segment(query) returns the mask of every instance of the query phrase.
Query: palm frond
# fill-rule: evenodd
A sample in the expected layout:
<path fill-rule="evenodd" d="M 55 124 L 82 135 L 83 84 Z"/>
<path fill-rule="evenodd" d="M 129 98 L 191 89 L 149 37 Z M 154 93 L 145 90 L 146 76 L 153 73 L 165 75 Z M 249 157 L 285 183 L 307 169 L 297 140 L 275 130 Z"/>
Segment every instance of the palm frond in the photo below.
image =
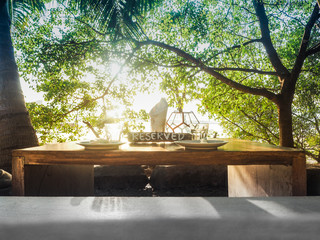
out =
<path fill-rule="evenodd" d="M 162 2 L 162 0 L 78 0 L 80 1 L 73 0 L 68 1 L 71 2 L 76 3 L 80 11 L 87 16 L 90 15 L 93 20 L 97 26 L 105 31 L 112 32 L 119 35 L 119 31 L 126 35 L 138 35 L 142 34 L 140 26 L 139 21 L 144 14 L 158 3 Z"/>
<path fill-rule="evenodd" d="M 21 27 L 25 26 L 32 13 L 43 13 L 45 10 L 45 2 L 49 2 L 48 1 L 38 0 L 11 0 L 11 2 L 9 5 L 11 17 L 13 19 L 15 27 Z"/>

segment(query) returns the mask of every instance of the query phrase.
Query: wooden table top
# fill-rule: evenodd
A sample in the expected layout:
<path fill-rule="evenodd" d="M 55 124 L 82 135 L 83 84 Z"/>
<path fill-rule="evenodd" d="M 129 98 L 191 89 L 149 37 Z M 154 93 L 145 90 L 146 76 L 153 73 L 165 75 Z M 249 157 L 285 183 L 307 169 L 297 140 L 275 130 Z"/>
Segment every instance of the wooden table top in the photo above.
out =
<path fill-rule="evenodd" d="M 113 152 L 117 151 L 119 152 L 126 151 L 132 152 L 141 151 L 145 152 L 182 151 L 193 151 L 191 150 L 185 150 L 184 147 L 178 145 L 173 143 L 165 143 L 143 144 L 132 144 L 128 143 L 120 146 L 119 150 L 87 150 L 75 142 L 69 142 L 67 143 L 62 143 L 48 144 L 40 146 L 21 149 L 13 150 L 14 156 L 17 156 L 22 153 L 35 152 L 42 152 L 53 151 L 64 152 L 75 151 L 104 152 Z M 227 144 L 218 148 L 218 150 L 213 150 L 216 152 L 266 152 L 302 152 L 300 149 L 281 147 L 273 145 L 262 143 L 245 140 L 233 139 L 216 139 L 228 142 Z M 201 150 L 203 151 L 194 150 L 197 152 L 212 152 L 212 150 Z"/>
<path fill-rule="evenodd" d="M 175 144 L 171 144 L 167 143 L 163 144 L 138 145 L 132 146 L 129 144 L 122 145 L 119 150 L 87 150 L 74 142 L 70 143 L 66 143 L 50 144 L 42 146 L 15 150 L 13 152 L 13 157 L 24 157 L 24 164 L 82 164 L 105 165 L 199 165 L 222 164 L 232 165 L 273 164 L 280 164 L 291 165 L 294 158 L 305 158 L 304 154 L 301 150 L 290 148 L 286 148 L 249 141 L 232 139 L 222 139 L 229 142 L 226 145 L 219 147 L 218 150 L 186 150 L 182 147 Z"/>

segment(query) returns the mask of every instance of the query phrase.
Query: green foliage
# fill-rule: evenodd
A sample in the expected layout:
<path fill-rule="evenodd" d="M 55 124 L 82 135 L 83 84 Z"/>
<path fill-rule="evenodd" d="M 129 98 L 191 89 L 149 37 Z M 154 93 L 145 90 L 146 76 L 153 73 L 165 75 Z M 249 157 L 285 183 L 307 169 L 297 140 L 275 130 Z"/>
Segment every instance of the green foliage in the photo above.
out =
<path fill-rule="evenodd" d="M 209 67 L 235 82 L 250 87 L 264 89 L 279 95 L 282 87 L 277 75 L 271 73 L 274 69 L 260 40 L 261 36 L 261 31 L 252 1 L 177 1 L 168 1 L 161 7 L 154 10 L 145 23 L 146 36 L 150 39 L 168 44 L 191 55 Z M 138 62 L 153 63 L 158 66 L 158 70 L 148 69 L 152 71 L 157 71 L 163 80 L 161 87 L 169 96 L 169 102 L 171 106 L 183 106 L 182 97 L 186 89 L 193 99 L 198 99 L 202 101 L 200 108 L 201 111 L 220 121 L 230 137 L 244 138 L 253 140 L 264 141 L 274 144 L 279 144 L 278 110 L 274 104 L 264 98 L 239 92 L 204 73 L 202 69 L 187 60 L 187 57 L 180 57 L 171 51 L 153 46 L 149 46 L 141 51 Z M 319 82 L 319 53 L 307 58 L 300 74 L 293 104 L 294 138 L 296 146 L 305 149 L 313 157 L 319 160 L 319 94 L 317 90 L 319 86 L 315 83 Z M 291 72 L 294 65 L 301 43 L 305 26 L 309 19 L 315 3 L 311 1 L 300 2 L 298 8 L 284 1 L 264 1 L 267 15 L 272 42 L 284 66 Z M 311 33 L 310 48 L 320 43 L 320 33 L 315 26 Z M 184 73 L 198 72 L 191 82 L 182 81 Z M 176 66 L 176 70 L 171 69 Z"/>
<path fill-rule="evenodd" d="M 73 120 L 73 116 L 64 117 L 62 122 L 59 118 L 61 115 L 61 111 L 51 106 L 47 106 L 42 104 L 38 104 L 33 102 L 34 103 L 27 103 L 27 107 L 29 111 L 34 128 L 36 129 L 39 140 L 41 143 L 45 143 L 55 141 L 59 142 L 70 141 L 74 141 L 78 139 L 82 135 L 86 133 L 83 128 L 78 122 Z"/>
<path fill-rule="evenodd" d="M 224 86 L 220 83 L 212 79 L 210 85 L 205 88 L 201 89 L 202 103 L 199 110 L 203 113 L 210 113 L 212 117 L 218 120 L 229 136 L 236 138 L 246 139 L 258 141 L 262 140 L 272 144 L 279 144 L 279 131 L 277 121 L 277 110 L 274 104 L 262 97 L 250 95 L 235 91 L 233 89 Z"/>
<path fill-rule="evenodd" d="M 193 70 L 187 71 L 183 68 L 175 68 L 173 69 L 167 69 L 162 71 L 161 76 L 160 90 L 166 93 L 168 97 L 167 96 L 167 101 L 170 106 L 176 107 L 179 112 L 183 111 L 184 104 L 185 104 L 193 100 L 192 95 L 196 86 L 196 82 L 194 79 L 195 74 Z"/>
<path fill-rule="evenodd" d="M 143 34 L 140 25 L 143 19 L 143 15 L 150 9 L 156 5 L 162 2 L 162 0 L 119 0 L 115 1 L 95 0 L 81 0 L 77 1 L 69 1 L 69 7 L 78 10 L 83 14 L 77 17 L 83 20 L 83 16 L 85 16 L 85 22 L 101 32 L 112 35 L 116 39 L 123 36 L 139 37 Z"/>
<path fill-rule="evenodd" d="M 127 109 L 124 114 L 124 122 L 123 133 L 126 134 L 130 132 L 141 132 L 144 130 L 145 130 L 146 125 L 145 127 L 146 122 L 149 120 L 149 114 L 144 110 L 143 109 L 138 112 L 132 111 L 134 110 Z"/>
<path fill-rule="evenodd" d="M 231 137 L 244 138 L 278 144 L 279 132 L 277 121 L 278 113 L 274 104 L 264 98 L 236 91 L 204 72 L 204 66 L 210 68 L 235 82 L 252 88 L 265 89 L 275 94 L 280 94 L 282 86 L 260 40 L 261 31 L 252 1 L 216 0 L 185 1 L 181 0 L 168 0 L 151 11 L 133 20 L 139 28 L 139 34 L 133 34 L 134 27 L 125 26 L 122 22 L 116 22 L 116 17 L 121 15 L 119 11 L 109 15 L 104 15 L 100 5 L 89 0 L 90 5 L 81 4 L 87 14 L 81 14 L 76 5 L 70 4 L 68 9 L 62 7 L 51 10 L 46 19 L 40 21 L 34 15 L 33 24 L 21 32 L 16 44 L 20 53 L 19 64 L 23 77 L 34 85 L 35 90 L 44 92 L 47 106 L 28 106 L 34 113 L 37 129 L 58 130 L 58 122 L 76 122 L 87 121 L 99 130 L 105 121 L 103 109 L 108 109 L 114 99 L 122 99 L 123 104 L 130 104 L 129 95 L 138 90 L 148 90 L 149 86 L 162 79 L 161 89 L 168 94 L 169 105 L 182 109 L 184 104 L 191 99 L 201 100 L 200 110 L 221 121 L 222 125 Z M 307 58 L 300 74 L 293 104 L 294 137 L 296 145 L 305 149 L 315 158 L 319 158 L 319 54 Z M 284 1 L 271 1 L 264 1 L 269 22 L 271 40 L 284 66 L 291 71 L 296 60 L 304 30 L 314 6 L 314 1 L 301 1 L 298 8 Z M 139 48 L 127 64 L 128 79 L 125 84 L 114 84 L 111 75 L 110 63 L 123 63 L 136 45 L 136 41 L 149 39 L 165 43 L 185 52 L 201 62 L 203 67 L 171 51 L 150 45 Z M 144 126 L 140 120 L 146 117 L 145 113 L 129 112 L 124 117 L 134 119 L 126 124 L 126 129 L 142 130 Z M 311 33 L 310 46 L 316 46 L 320 40 L 320 32 L 315 28 Z M 40 115 L 49 111 L 53 114 L 51 118 L 47 119 Z M 118 1 L 122 7 L 135 1 Z M 81 135 L 81 131 L 73 133 L 73 128 L 68 130 L 75 136 Z M 106 33 L 118 33 L 110 37 Z M 123 37 L 127 30 L 132 32 Z M 101 98 L 107 89 L 108 94 Z M 52 122 L 45 126 L 44 121 Z M 125 42 L 128 38 L 134 41 Z M 108 89 L 109 83 L 113 87 Z M 109 32 L 105 29 L 114 29 Z"/>
<path fill-rule="evenodd" d="M 29 103 L 28 106 L 33 124 L 42 143 L 53 141 L 73 141 L 91 132 L 83 122 L 89 123 L 97 133 L 101 133 L 106 120 L 105 109 L 110 109 L 115 101 L 122 105 L 131 105 L 130 99 L 138 85 L 133 84 L 129 86 L 115 77 L 110 64 L 122 63 L 127 54 L 126 50 L 120 53 L 118 50 L 127 46 L 119 43 L 116 47 L 110 43 L 108 36 L 103 36 L 73 17 L 78 13 L 73 9 L 67 9 L 59 5 L 49 10 L 44 18 L 35 15 L 28 27 L 20 31 L 15 43 L 18 54 L 18 63 L 21 76 L 32 86 L 35 91 L 44 93 L 44 104 Z"/>
<path fill-rule="evenodd" d="M 297 146 L 307 151 L 308 155 L 320 162 L 320 88 L 319 73 L 314 73 L 312 74 L 307 74 L 302 76 L 303 80 L 299 82 L 296 92 L 297 92 L 295 100 L 294 117 L 294 129 L 296 140 Z"/>
<path fill-rule="evenodd" d="M 52 1 L 50 0 L 8 0 L 9 13 L 10 13 L 14 28 L 18 29 L 22 29 L 26 27 L 28 24 L 29 17 L 31 14 L 35 15 L 39 14 L 43 14 L 45 10 L 45 3 Z"/>

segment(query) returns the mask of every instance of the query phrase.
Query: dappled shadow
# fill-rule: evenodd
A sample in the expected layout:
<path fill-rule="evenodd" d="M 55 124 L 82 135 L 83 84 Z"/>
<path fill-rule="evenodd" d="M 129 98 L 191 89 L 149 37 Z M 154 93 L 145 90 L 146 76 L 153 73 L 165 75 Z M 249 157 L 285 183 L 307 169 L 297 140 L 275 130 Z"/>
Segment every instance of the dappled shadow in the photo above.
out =
<path fill-rule="evenodd" d="M 217 211 L 221 218 L 244 218 L 242 219 L 258 216 L 269 217 L 272 215 L 263 209 L 258 207 L 250 202 L 247 198 L 221 198 L 205 197 L 202 199 L 204 199 Z"/>
<path fill-rule="evenodd" d="M 208 202 L 214 207 L 221 217 L 233 217 L 248 218 L 271 217 L 280 218 L 295 219 L 300 218 L 304 216 L 311 216 L 320 217 L 320 211 L 318 198 L 306 197 L 266 197 L 262 198 L 230 198 L 226 199 L 222 198 L 203 198 Z"/>

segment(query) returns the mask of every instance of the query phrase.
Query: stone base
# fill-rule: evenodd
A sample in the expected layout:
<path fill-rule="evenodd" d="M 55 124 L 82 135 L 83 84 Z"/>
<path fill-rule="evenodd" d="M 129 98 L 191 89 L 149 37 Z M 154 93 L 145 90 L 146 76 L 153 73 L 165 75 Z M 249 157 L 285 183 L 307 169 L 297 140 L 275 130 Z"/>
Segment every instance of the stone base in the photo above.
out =
<path fill-rule="evenodd" d="M 12 194 L 12 188 L 10 187 L 6 188 L 1 188 L 0 191 L 0 196 L 11 196 Z"/>
<path fill-rule="evenodd" d="M 94 181 L 95 189 L 102 190 L 107 189 L 105 190 L 112 189 L 127 189 L 131 188 L 138 189 L 144 189 L 148 183 L 148 179 L 144 172 L 143 168 L 140 166 L 95 166 L 94 171 Z"/>
<path fill-rule="evenodd" d="M 12 175 L 6 171 L 1 169 L 0 170 L 0 189 L 8 188 L 11 187 L 12 177 Z"/>
<path fill-rule="evenodd" d="M 220 188 L 227 188 L 227 166 L 219 165 L 210 165 L 208 166 L 156 166 L 153 171 L 150 178 L 150 183 L 153 189 L 158 190 L 170 189 L 181 188 L 201 188 L 205 187 Z"/>
<path fill-rule="evenodd" d="M 307 169 L 307 195 L 310 196 L 320 196 L 320 167 L 313 167 Z"/>
<path fill-rule="evenodd" d="M 12 181 L 12 175 L 6 171 L 2 169 L 0 169 L 0 196 L 10 196 L 12 191 L 11 185 Z"/>
<path fill-rule="evenodd" d="M 93 165 L 25 165 L 25 195 L 28 196 L 91 196 L 94 194 L 93 173 Z"/>

